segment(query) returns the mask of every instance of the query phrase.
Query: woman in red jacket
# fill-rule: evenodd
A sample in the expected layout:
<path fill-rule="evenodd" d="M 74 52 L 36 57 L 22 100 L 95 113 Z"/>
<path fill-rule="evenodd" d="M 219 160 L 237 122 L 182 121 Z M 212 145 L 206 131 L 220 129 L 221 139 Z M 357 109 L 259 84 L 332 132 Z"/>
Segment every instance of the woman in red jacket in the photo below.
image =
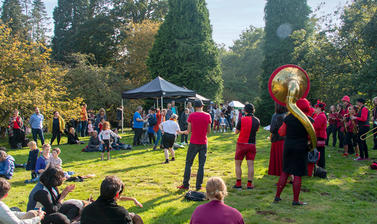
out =
<path fill-rule="evenodd" d="M 325 168 L 325 142 L 327 138 L 327 131 L 326 133 L 327 126 L 327 118 L 324 112 L 326 105 L 325 103 L 318 101 L 316 105 L 315 106 L 315 112 L 316 114 L 313 125 L 316 133 L 317 141 L 317 149 L 320 153 L 320 158 L 318 162 L 318 166 Z"/>

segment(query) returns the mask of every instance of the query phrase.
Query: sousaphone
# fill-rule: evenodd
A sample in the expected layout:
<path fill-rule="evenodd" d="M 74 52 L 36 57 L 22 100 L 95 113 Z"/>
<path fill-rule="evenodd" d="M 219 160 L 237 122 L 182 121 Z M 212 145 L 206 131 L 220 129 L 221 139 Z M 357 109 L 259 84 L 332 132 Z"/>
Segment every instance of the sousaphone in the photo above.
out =
<path fill-rule="evenodd" d="M 314 128 L 312 124 L 306 115 L 297 107 L 296 103 L 298 99 L 304 98 L 308 95 L 310 88 L 310 81 L 308 76 L 305 70 L 298 66 L 294 65 L 285 65 L 276 69 L 271 76 L 268 85 L 270 94 L 274 101 L 281 105 L 286 106 L 291 114 L 297 118 L 303 125 L 308 133 L 310 137 L 311 145 L 311 150 L 315 149 L 317 144 L 317 140 Z"/>

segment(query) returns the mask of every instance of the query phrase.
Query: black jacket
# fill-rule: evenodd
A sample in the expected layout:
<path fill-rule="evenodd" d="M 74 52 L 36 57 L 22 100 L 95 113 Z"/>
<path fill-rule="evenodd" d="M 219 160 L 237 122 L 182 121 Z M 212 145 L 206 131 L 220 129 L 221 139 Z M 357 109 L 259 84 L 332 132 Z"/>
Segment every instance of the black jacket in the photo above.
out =
<path fill-rule="evenodd" d="M 81 217 L 81 224 L 131 224 L 132 220 L 127 210 L 121 206 L 117 205 L 116 201 L 112 199 L 108 200 L 104 199 L 100 196 L 95 202 L 91 204 L 84 208 Z"/>

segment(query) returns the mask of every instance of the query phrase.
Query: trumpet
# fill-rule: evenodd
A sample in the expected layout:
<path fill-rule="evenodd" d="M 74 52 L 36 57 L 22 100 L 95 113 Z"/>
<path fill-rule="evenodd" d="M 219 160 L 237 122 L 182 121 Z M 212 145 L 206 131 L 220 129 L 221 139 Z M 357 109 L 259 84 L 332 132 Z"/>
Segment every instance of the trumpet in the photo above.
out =
<path fill-rule="evenodd" d="M 364 141 L 365 140 L 371 137 L 375 134 L 377 133 L 377 127 L 376 127 L 372 129 L 362 135 L 360 135 L 360 140 Z"/>

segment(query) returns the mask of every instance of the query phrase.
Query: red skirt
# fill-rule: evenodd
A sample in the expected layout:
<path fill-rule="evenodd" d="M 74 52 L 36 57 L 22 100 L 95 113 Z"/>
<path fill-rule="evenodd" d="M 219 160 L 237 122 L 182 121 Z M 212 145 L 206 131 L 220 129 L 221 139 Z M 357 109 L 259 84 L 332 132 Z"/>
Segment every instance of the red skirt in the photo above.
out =
<path fill-rule="evenodd" d="M 269 175 L 280 176 L 282 171 L 283 165 L 283 158 L 284 144 L 284 140 L 280 140 L 282 141 L 279 141 L 271 143 L 271 148 L 270 157 L 269 168 L 268 173 Z"/>

